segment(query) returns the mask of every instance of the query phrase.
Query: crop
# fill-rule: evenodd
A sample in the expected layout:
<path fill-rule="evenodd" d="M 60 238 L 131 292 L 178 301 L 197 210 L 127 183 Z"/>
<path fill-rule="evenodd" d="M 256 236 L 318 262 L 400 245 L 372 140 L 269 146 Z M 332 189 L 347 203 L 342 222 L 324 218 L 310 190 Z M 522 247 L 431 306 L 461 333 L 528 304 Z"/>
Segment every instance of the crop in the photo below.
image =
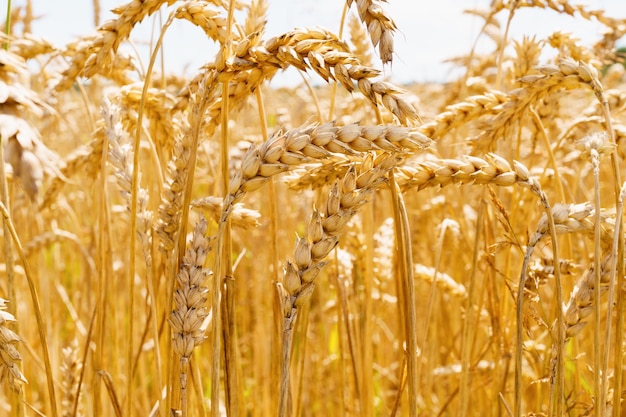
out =
<path fill-rule="evenodd" d="M 0 54 L 0 185 L 3 246 L 0 255 L 0 414 L 62 416 L 471 416 L 623 416 L 625 300 L 623 206 L 626 186 L 622 181 L 626 140 L 626 75 L 617 43 L 626 34 L 626 20 L 564 0 L 493 1 L 488 10 L 469 11 L 483 19 L 481 34 L 493 39 L 493 50 L 451 58 L 463 73 L 450 83 L 395 85 L 382 72 L 394 59 L 394 38 L 400 31 L 382 0 L 346 0 L 340 28 L 295 28 L 279 36 L 265 37 L 268 2 L 133 0 L 114 9 L 115 18 L 99 25 L 96 33 L 61 47 L 31 33 L 32 1 L 8 14 Z M 557 31 L 545 39 L 511 39 L 507 31 L 518 9 L 532 7 L 601 23 L 605 30 L 597 44 L 585 46 L 572 35 Z M 176 19 L 198 27 L 217 49 L 189 79 L 166 73 L 159 65 L 161 44 Z M 138 24 L 163 17 L 147 63 L 121 53 Z M 272 87 L 269 82 L 289 67 L 308 74 L 299 87 Z M 100 5 L 94 0 L 96 23 Z"/>

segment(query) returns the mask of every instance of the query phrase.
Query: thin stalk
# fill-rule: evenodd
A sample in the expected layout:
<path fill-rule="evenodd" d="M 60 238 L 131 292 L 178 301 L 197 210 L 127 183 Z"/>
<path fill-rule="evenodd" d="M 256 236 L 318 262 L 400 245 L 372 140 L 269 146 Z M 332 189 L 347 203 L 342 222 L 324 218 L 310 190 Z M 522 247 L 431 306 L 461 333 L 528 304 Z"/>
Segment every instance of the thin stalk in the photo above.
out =
<path fill-rule="evenodd" d="M 398 263 L 400 267 L 400 272 L 404 275 L 404 279 L 406 291 L 405 307 L 407 320 L 406 325 L 406 338 L 408 355 L 409 417 L 417 417 L 418 413 L 418 382 L 417 377 L 418 357 L 417 326 L 416 297 L 414 285 L 414 277 L 412 251 L 408 218 L 404 201 L 397 184 L 394 179 L 393 172 L 390 172 L 390 184 L 394 214 L 394 218 L 396 226 L 396 242 L 398 246 Z"/>
<path fill-rule="evenodd" d="M 188 417 L 188 409 L 187 384 L 188 380 L 187 376 L 189 371 L 189 359 L 186 357 L 180 357 L 180 380 L 181 378 L 180 386 L 181 384 L 180 391 L 181 409 L 182 417 Z"/>
<path fill-rule="evenodd" d="M 499 392 L 498 395 L 500 402 L 503 406 L 509 417 L 514 417 L 513 413 L 509 405 L 503 395 L 502 392 Z"/>
<path fill-rule="evenodd" d="M 81 363 L 82 364 L 79 377 L 76 386 L 76 394 L 75 392 L 73 403 L 70 408 L 71 412 L 71 416 L 78 416 L 78 408 L 80 396 L 79 394 L 81 391 L 83 384 L 86 368 L 85 364 L 87 360 L 87 356 L 89 352 L 89 347 L 93 341 L 93 331 L 98 309 L 97 305 L 93 312 L 90 320 L 89 327 L 87 332 L 85 345 Z"/>
<path fill-rule="evenodd" d="M 5 26 L 5 33 L 7 36 L 7 41 L 4 46 L 5 50 L 7 50 L 8 52 L 9 46 L 9 40 L 11 25 L 11 18 L 12 0 L 8 0 L 7 3 L 6 21 Z"/>
<path fill-rule="evenodd" d="M 523 375 L 522 368 L 523 344 L 523 304 L 528 266 L 537 241 L 532 240 L 527 247 L 519 280 L 516 307 L 516 333 L 517 339 L 516 343 L 515 372 L 515 417 L 522 417 L 522 379 Z M 563 370 L 564 362 L 564 323 L 562 305 L 562 293 L 560 268 L 554 267 L 557 316 L 556 324 L 557 328 L 556 370 L 551 394 L 556 397 L 557 417 L 562 415 L 564 384 L 564 374 Z M 556 231 L 551 209 L 545 193 L 538 188 L 532 191 L 539 196 L 547 217 L 553 249 L 553 264 L 559 266 L 558 242 L 556 238 Z M 549 410 L 552 414 L 552 406 Z"/>
<path fill-rule="evenodd" d="M 522 387 L 523 383 L 522 378 L 523 374 L 522 369 L 523 339 L 523 302 L 528 266 L 530 259 L 535 248 L 535 245 L 529 245 L 526 250 L 526 253 L 524 257 L 518 285 L 518 289 L 516 305 L 516 335 L 517 339 L 516 343 L 515 380 L 515 417 L 522 417 Z"/>
<path fill-rule="evenodd" d="M 400 375 L 399 382 L 394 402 L 391 413 L 390 412 L 390 417 L 395 417 L 398 411 L 403 393 L 407 383 L 407 356 L 406 353 L 403 357 L 402 364 L 400 368 Z"/>
<path fill-rule="evenodd" d="M 616 321 L 616 335 L 615 348 L 614 369 L 622 369 L 624 351 L 622 347 L 624 328 L 624 312 L 626 308 L 624 300 L 624 284 L 626 277 L 624 277 L 624 241 L 623 226 L 621 222 L 616 222 L 615 233 L 617 237 L 617 253 L 615 269 L 618 279 L 617 284 L 614 288 L 617 290 Z M 622 198 L 619 157 L 616 152 L 611 152 L 611 158 L 614 181 L 616 205 L 619 205 Z M 603 92 L 599 97 L 602 105 L 603 114 L 611 143 L 616 144 L 616 138 L 607 97 Z M 622 391 L 623 379 L 622 372 L 615 372 L 613 388 L 614 395 L 619 396 Z M 614 417 L 620 416 L 621 407 L 618 400 L 613 407 L 613 411 Z"/>
<path fill-rule="evenodd" d="M 460 416 L 465 417 L 468 412 L 471 387 L 470 372 L 470 364 L 472 349 L 472 342 L 476 328 L 474 324 L 474 294 L 476 290 L 477 268 L 479 257 L 479 245 L 482 232 L 484 209 L 484 203 L 481 201 L 480 207 L 476 221 L 477 225 L 475 235 L 472 262 L 472 268 L 470 273 L 465 318 L 463 325 L 461 351 L 461 359 L 462 371 L 460 381 Z"/>
<path fill-rule="evenodd" d="M 604 393 L 608 393 L 608 370 L 611 333 L 611 325 L 613 310 L 613 304 L 615 296 L 616 270 L 617 269 L 613 268 L 610 275 L 609 290 L 607 304 L 607 320 L 604 339 L 604 344 L 602 370 L 602 382 L 601 391 Z M 615 220 L 615 230 L 620 230 L 623 212 L 624 195 L 626 192 L 626 184 L 624 184 L 621 189 L 616 209 Z M 613 259 L 616 259 L 618 250 L 618 237 L 616 234 L 614 237 L 612 249 L 612 255 Z M 603 408 L 603 415 L 608 415 L 606 412 L 606 399 Z"/>
<path fill-rule="evenodd" d="M 176 266 L 177 270 L 182 263 L 186 246 L 186 226 L 188 222 L 191 198 L 193 186 L 197 155 L 201 124 L 202 124 L 202 118 L 207 106 L 204 96 L 202 96 L 199 103 L 195 104 L 193 110 L 190 134 L 192 138 L 192 144 L 190 150 L 190 155 L 188 165 L 188 170 L 186 186 L 184 192 L 179 233 L 177 246 L 178 248 L 178 261 Z M 172 285 L 171 289 L 173 297 L 174 285 Z M 171 307 L 171 303 L 168 303 L 168 308 Z"/>
<path fill-rule="evenodd" d="M 565 330 L 563 312 L 563 298 L 562 291 L 561 272 L 559 266 L 560 262 L 559 257 L 559 247 L 556 234 L 556 229 L 552 212 L 545 193 L 541 192 L 541 200 L 545 210 L 549 225 L 552 244 L 553 254 L 554 273 L 556 290 L 556 316 L 557 336 L 556 365 L 555 376 L 553 384 L 555 385 L 554 390 L 556 410 L 556 416 L 561 416 L 565 413 L 563 409 L 564 403 L 564 366 L 565 344 Z"/>
<path fill-rule="evenodd" d="M 302 392 L 304 388 L 304 372 L 307 355 L 308 339 L 307 334 L 309 323 L 309 317 L 311 305 L 312 304 L 308 303 L 301 307 L 299 313 L 299 318 L 296 324 L 296 330 L 294 333 L 294 338 L 297 334 L 299 339 L 298 344 L 292 344 L 292 350 L 297 346 L 297 357 L 292 351 L 292 355 L 296 364 L 295 389 L 295 399 L 292 400 L 293 405 L 292 409 L 295 409 L 295 416 L 299 416 L 302 415 Z"/>
<path fill-rule="evenodd" d="M 468 85 L 467 81 L 470 75 L 472 61 L 473 61 L 477 46 L 481 35 L 486 32 L 486 30 L 493 18 L 498 11 L 490 10 L 489 11 L 488 15 L 484 17 L 484 22 L 478 34 L 474 40 L 474 42 L 470 51 L 466 58 L 464 59 L 465 63 L 464 65 L 466 70 L 461 80 L 459 92 L 456 95 L 456 97 L 464 97 L 466 94 L 466 90 Z"/>
<path fill-rule="evenodd" d="M 290 386 L 289 381 L 289 377 L 293 336 L 293 325 L 297 316 L 297 309 L 292 309 L 290 316 L 283 318 L 281 366 L 281 371 L 279 399 L 278 417 L 290 417 L 292 412 L 288 410 L 289 402 L 289 390 Z"/>
<path fill-rule="evenodd" d="M 228 352 L 225 356 L 225 366 L 227 386 L 226 392 L 227 396 L 227 402 L 230 406 L 227 410 L 229 416 L 235 416 L 239 415 L 240 406 L 239 402 L 241 398 L 239 391 L 239 371 L 237 341 L 236 328 L 234 318 L 235 307 L 234 290 L 234 285 L 235 277 L 227 275 L 224 279 L 224 297 L 222 301 L 224 305 L 224 316 L 225 322 L 223 327 L 224 343 L 225 352 Z M 228 249 L 228 253 L 232 252 Z"/>
<path fill-rule="evenodd" d="M 504 51 L 506 46 L 511 22 L 519 2 L 519 0 L 514 0 L 510 6 L 510 10 L 504 34 L 502 40 L 501 45 L 499 45 L 499 52 L 497 62 L 497 71 L 496 82 L 495 84 L 497 89 L 502 89 L 502 67 Z"/>
<path fill-rule="evenodd" d="M 424 329 L 420 345 L 423 346 L 422 357 L 428 357 L 432 349 L 427 342 L 429 334 L 433 311 L 435 303 L 435 299 L 437 292 L 437 281 L 444 241 L 447 229 L 445 222 L 441 228 L 435 249 L 435 255 L 433 264 L 435 269 L 430 287 L 426 315 L 424 319 Z M 422 365 L 425 360 L 419 360 L 417 373 L 419 381 L 422 374 Z M 431 385 L 429 383 L 426 389 L 430 389 Z M 431 402 L 427 399 L 425 399 L 428 405 Z"/>
<path fill-rule="evenodd" d="M 272 282 L 279 282 L 279 263 L 277 226 L 278 222 L 277 198 L 276 191 L 275 178 L 271 177 L 268 186 L 269 216 L 270 250 L 270 257 L 272 277 Z M 261 130 L 261 135 L 263 143 L 267 141 L 269 137 L 267 128 L 266 115 L 261 85 L 255 91 L 259 119 L 259 123 Z M 269 415 L 272 408 L 270 397 L 271 390 L 261 392 L 262 400 L 261 415 Z M 270 377 L 271 383 L 268 387 L 268 384 L 263 384 L 264 390 L 270 387 L 276 386 L 278 382 L 274 377 L 275 373 L 272 372 Z M 274 351 L 275 339 L 271 337 L 271 351 Z M 257 366 L 265 366 L 260 363 L 266 361 L 258 361 Z"/>
<path fill-rule="evenodd" d="M 159 348 L 158 314 L 157 305 L 157 297 L 153 283 L 153 278 L 150 271 L 152 271 L 149 264 L 148 268 L 147 287 L 149 300 L 151 300 L 149 304 L 151 318 L 150 319 L 152 326 L 151 330 L 154 341 L 154 350 L 155 358 L 154 369 L 156 386 L 158 387 L 157 391 L 159 395 L 159 404 L 161 404 L 161 412 L 165 411 L 164 406 L 164 402 L 160 401 L 162 382 L 161 370 L 163 369 L 162 365 L 161 352 Z M 137 356 L 137 362 L 139 358 L 139 353 Z"/>
<path fill-rule="evenodd" d="M 17 252 L 23 265 L 24 273 L 26 277 L 34 308 L 43 354 L 48 392 L 51 410 L 51 416 L 55 417 L 58 415 L 52 370 L 48 347 L 45 323 L 41 311 L 41 307 L 38 294 L 36 288 L 29 266 L 20 241 L 11 219 L 9 212 L 5 205 L 0 202 L 0 210 L 8 228 Z"/>
<path fill-rule="evenodd" d="M 157 54 L 161 46 L 165 34 L 167 30 L 173 22 L 175 14 L 171 14 L 168 20 L 162 28 L 159 38 L 152 53 L 143 86 L 142 93 L 139 105 L 137 119 L 137 126 L 133 146 L 133 167 L 131 185 L 130 230 L 129 268 L 128 285 L 128 295 L 129 299 L 128 310 L 128 337 L 127 368 L 127 384 L 125 410 L 127 416 L 131 416 L 132 412 L 134 381 L 133 350 L 134 319 L 134 283 L 136 267 L 137 221 L 138 198 L 139 182 L 139 160 L 142 126 L 145 103 L 145 98 L 151 82 L 151 78 Z M 195 151 L 191 153 L 195 157 Z"/>
<path fill-rule="evenodd" d="M 346 358 L 346 351 L 344 337 L 338 337 L 338 362 L 337 366 L 338 388 L 337 395 L 339 399 L 337 410 L 339 416 L 346 416 L 346 411 L 350 406 L 347 401 L 346 394 L 347 390 L 346 371 L 348 368 L 348 361 Z M 343 313 L 337 308 L 336 321 L 336 330 L 338 334 L 341 334 L 341 330 L 344 326 Z M 337 258 L 336 252 L 334 257 Z"/>
<path fill-rule="evenodd" d="M 279 265 L 278 244 L 277 227 L 278 221 L 277 212 L 277 203 L 274 176 L 270 180 L 268 193 L 270 221 L 269 226 L 271 239 L 270 242 L 270 250 L 271 260 L 274 274 L 274 278 L 278 283 L 279 279 Z M 267 128 L 265 107 L 261 90 L 261 86 L 255 90 L 255 94 L 259 117 L 259 122 L 261 130 L 261 136 L 263 143 L 267 141 L 269 137 Z"/>
<path fill-rule="evenodd" d="M 338 279 L 339 272 L 337 271 L 335 282 L 337 289 L 341 313 L 342 313 L 342 321 L 344 322 L 345 326 L 349 352 L 355 387 L 355 395 L 359 402 L 362 402 L 361 392 L 361 388 L 360 386 L 362 378 L 360 371 L 359 363 L 361 362 L 358 358 L 358 350 L 357 350 L 355 337 L 350 324 L 350 319 L 351 315 L 349 311 L 347 296 L 344 287 Z"/>
<path fill-rule="evenodd" d="M 336 81 L 331 84 L 330 100 L 329 107 L 328 120 L 334 120 L 334 116 L 336 96 L 337 87 L 337 83 Z M 338 35 L 339 39 L 343 39 L 343 34 L 345 23 L 345 21 L 349 7 L 348 2 L 344 2 L 344 6 L 342 12 Z"/>
<path fill-rule="evenodd" d="M 320 104 L 314 89 L 313 88 L 307 79 L 302 72 L 299 72 L 300 75 L 302 79 L 310 94 L 310 97 L 313 98 L 314 103 L 316 108 L 316 111 L 317 119 L 319 123 L 323 123 L 323 117 L 321 111 Z"/>
<path fill-rule="evenodd" d="M 548 162 L 554 172 L 554 181 L 556 184 L 560 199 L 564 202 L 567 201 L 564 190 L 563 183 L 549 138 L 546 133 L 542 120 L 535 109 L 531 107 L 530 113 L 535 124 L 536 124 L 538 135 L 544 144 L 548 158 Z"/>
<path fill-rule="evenodd" d="M 201 373 L 197 358 L 197 350 L 193 357 L 192 355 L 190 362 L 190 365 L 192 381 L 196 395 L 197 402 L 196 409 L 196 414 L 193 416 L 202 417 L 206 417 L 205 397 L 202 389 L 201 382 L 202 382 Z"/>
<path fill-rule="evenodd" d="M 594 354 L 593 358 L 594 368 L 596 370 L 594 374 L 594 389 L 596 401 L 595 416 L 600 417 L 604 415 L 605 401 L 605 394 L 601 387 L 606 386 L 606 378 L 600 370 L 602 361 L 601 354 L 601 323 L 600 300 L 601 266 L 601 253 L 600 240 L 601 236 L 600 195 L 600 174 L 599 170 L 600 156 L 596 149 L 591 149 L 591 158 L 593 171 L 594 187 L 594 203 L 595 207 L 594 222 L 594 275 L 595 279 L 594 286 L 594 303 L 593 316 L 594 326 L 593 333 L 594 337 L 593 350 Z M 610 317 L 607 321 L 610 323 Z"/>
<path fill-rule="evenodd" d="M 3 244 L 6 274 L 7 278 L 7 295 L 11 303 L 8 304 L 8 311 L 16 320 L 12 327 L 16 333 L 19 333 L 19 329 L 17 309 L 17 299 L 15 287 L 15 276 L 13 250 L 10 234 L 6 220 L 3 220 Z M 10 207 L 8 191 L 8 185 L 6 175 L 4 159 L 4 140 L 10 138 L 4 138 L 0 136 L 0 200 L 6 207 Z M 17 410 L 18 416 L 24 415 L 25 411 L 24 404 L 16 396 L 12 396 L 12 409 Z M 9 0 L 7 12 L 7 35 L 9 34 L 10 22 L 10 8 L 11 0 Z M 8 40 L 4 47 L 8 50 Z"/>
<path fill-rule="evenodd" d="M 99 0 L 92 0 L 94 12 L 93 16 L 94 22 L 94 27 L 99 27 L 100 25 L 100 15 L 101 9 Z"/>
<path fill-rule="evenodd" d="M 367 417 L 374 416 L 375 411 L 374 406 L 374 356 L 372 339 L 373 335 L 373 300 L 372 296 L 374 284 L 374 266 L 373 261 L 375 256 L 374 247 L 374 230 L 372 229 L 374 224 L 374 201 L 370 201 L 363 209 L 363 225 L 366 245 L 365 247 L 363 281 L 363 295 L 364 303 L 361 322 L 362 329 L 361 336 L 361 348 L 362 352 L 361 371 L 363 385 L 361 389 L 362 400 L 361 411 L 362 415 Z"/>
<path fill-rule="evenodd" d="M 220 391 L 219 381 L 221 349 L 220 342 L 221 326 L 229 326 L 229 332 L 234 331 L 235 315 L 234 305 L 229 307 L 225 318 L 220 317 L 220 295 L 221 289 L 220 280 L 225 279 L 228 286 L 227 291 L 234 292 L 234 280 L 230 279 L 232 275 L 230 231 L 230 220 L 226 218 L 219 224 L 215 272 L 213 288 L 213 303 L 212 307 L 213 321 L 213 330 L 212 339 L 213 345 L 211 387 L 211 417 L 219 417 Z M 222 85 L 221 133 L 220 154 L 221 177 L 222 187 L 225 196 L 229 194 L 229 149 L 228 142 L 229 134 L 228 125 L 230 113 L 230 77 L 226 77 Z M 235 340 L 227 340 L 225 348 L 226 363 L 231 365 L 226 370 L 225 375 L 227 390 L 230 394 L 235 394 L 238 383 L 236 370 L 238 365 L 235 361 L 237 356 Z M 231 40 L 234 18 L 235 0 L 229 0 L 227 32 L 224 45 L 222 45 L 224 57 L 229 59 L 232 49 Z M 231 416 L 238 411 L 236 404 L 238 400 L 230 395 L 227 404 L 227 415 Z"/>
<path fill-rule="evenodd" d="M 616 293 L 616 318 L 615 331 L 614 354 L 614 369 L 622 369 L 624 352 L 623 348 L 624 336 L 624 317 L 626 308 L 625 293 L 624 289 L 626 285 L 626 278 L 623 273 L 623 262 L 618 255 L 616 263 L 617 278 L 615 283 Z M 623 381 L 622 372 L 615 372 L 613 388 L 613 392 L 621 392 L 621 389 Z M 613 409 L 613 417 L 620 417 L 621 413 L 621 408 L 618 402 L 614 402 Z M 618 243 L 618 253 L 623 253 L 623 248 Z M 618 236 L 618 241 L 621 240 L 621 236 Z"/>
<path fill-rule="evenodd" d="M 101 160 L 100 188 L 102 192 L 98 193 L 99 201 L 98 226 L 99 227 L 98 240 L 98 246 L 99 260 L 96 309 L 95 314 L 97 313 L 96 333 L 93 338 L 97 347 L 102 347 L 94 351 L 93 358 L 93 364 L 95 372 L 92 379 L 94 400 L 93 405 L 94 415 L 102 415 L 101 389 L 102 379 L 97 373 L 104 368 L 103 361 L 105 339 L 107 318 L 106 309 L 108 296 L 109 280 L 105 278 L 108 276 L 108 258 L 111 252 L 111 248 L 109 247 L 110 227 L 109 216 L 107 180 L 106 169 L 108 157 L 108 139 L 107 135 L 103 135 L 103 150 Z M 88 344 L 86 349 L 88 352 Z"/>

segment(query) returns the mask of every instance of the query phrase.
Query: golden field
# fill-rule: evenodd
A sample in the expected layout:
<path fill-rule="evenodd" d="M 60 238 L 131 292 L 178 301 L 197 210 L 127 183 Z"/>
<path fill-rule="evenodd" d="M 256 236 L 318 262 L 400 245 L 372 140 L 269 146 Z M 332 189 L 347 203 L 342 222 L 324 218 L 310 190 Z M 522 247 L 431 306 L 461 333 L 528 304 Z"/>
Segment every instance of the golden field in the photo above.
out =
<path fill-rule="evenodd" d="M 492 51 L 450 57 L 462 74 L 451 83 L 398 86 L 384 78 L 394 59 L 394 38 L 400 31 L 382 0 L 346 0 L 340 28 L 299 28 L 271 38 L 265 35 L 268 1 L 133 0 L 114 9 L 115 19 L 99 23 L 100 4 L 93 1 L 96 34 L 59 47 L 31 33 L 32 3 L 8 9 L 0 54 L 0 159 L 0 210 L 3 218 L 0 293 L 0 415 L 33 416 L 612 416 L 624 415 L 624 326 L 625 300 L 623 207 L 626 134 L 626 74 L 617 44 L 626 32 L 626 19 L 563 0 L 493 1 L 489 9 L 468 11 L 482 19 L 481 35 L 492 39 Z M 219 50 L 191 78 L 165 72 L 160 48 L 175 20 L 198 27 Z M 509 37 L 510 23 L 522 7 L 601 23 L 605 32 L 595 45 L 585 45 L 574 35 L 557 31 L 545 39 Z M 159 22 L 146 63 L 122 51 L 141 22 Z M 299 87 L 270 87 L 270 81 L 288 67 L 307 73 Z"/>

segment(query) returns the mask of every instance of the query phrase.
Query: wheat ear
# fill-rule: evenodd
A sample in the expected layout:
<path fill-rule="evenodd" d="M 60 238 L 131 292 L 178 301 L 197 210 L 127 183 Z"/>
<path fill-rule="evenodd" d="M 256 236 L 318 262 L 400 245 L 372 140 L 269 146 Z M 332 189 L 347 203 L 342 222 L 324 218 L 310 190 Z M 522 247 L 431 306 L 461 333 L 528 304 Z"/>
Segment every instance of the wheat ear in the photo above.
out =
<path fill-rule="evenodd" d="M 372 43 L 374 47 L 378 46 L 379 50 L 380 58 L 383 64 L 391 63 L 393 59 L 393 31 L 397 29 L 396 25 L 392 18 L 383 8 L 380 1 L 374 0 L 347 0 L 348 7 L 354 2 L 356 2 L 359 17 L 366 27 Z"/>
<path fill-rule="evenodd" d="M 68 69 L 64 71 L 62 79 L 54 86 L 56 91 L 63 91 L 70 87 L 78 76 L 82 75 L 88 78 L 92 76 L 98 71 L 109 68 L 114 61 L 113 57 L 120 44 L 128 38 L 133 28 L 146 17 L 158 11 L 163 4 L 172 5 L 176 0 L 133 0 L 126 4 L 112 10 L 118 16 L 117 18 L 106 22 L 98 28 L 98 35 L 81 44 Z"/>
<path fill-rule="evenodd" d="M 598 79 L 598 71 L 588 63 L 575 61 L 569 57 L 560 60 L 558 66 L 542 66 L 537 68 L 539 75 L 529 75 L 520 79 L 523 87 L 512 92 L 509 102 L 489 124 L 489 128 L 471 141 L 477 152 L 482 152 L 491 150 L 496 140 L 504 135 L 508 127 L 522 116 L 532 103 L 560 89 L 574 89 L 584 86 L 590 87 L 600 102 L 604 102 L 604 90 Z"/>
<path fill-rule="evenodd" d="M 14 316 L 6 310 L 7 300 L 0 298 L 0 381 L 7 379 L 9 386 L 14 393 L 19 393 L 21 389 L 21 385 L 28 382 L 21 371 L 18 363 L 22 358 L 16 346 L 21 340 L 18 335 L 7 326 L 15 321 Z"/>
<path fill-rule="evenodd" d="M 315 209 L 309 222 L 306 235 L 297 238 L 293 260 L 288 260 L 286 266 L 282 284 L 279 288 L 281 295 L 281 309 L 283 313 L 283 340 L 281 381 L 279 407 L 279 416 L 288 415 L 287 404 L 289 385 L 289 367 L 291 355 L 291 344 L 294 325 L 299 309 L 311 298 L 315 285 L 315 279 L 326 264 L 324 260 L 339 242 L 339 235 L 344 227 L 378 186 L 385 181 L 385 174 L 394 164 L 394 158 L 381 157 L 390 164 L 380 163 L 374 168 L 374 157 L 368 153 L 359 168 L 353 165 L 340 182 L 336 183 L 329 193 L 325 207 L 321 210 Z"/>
<path fill-rule="evenodd" d="M 209 289 L 204 285 L 211 272 L 203 268 L 207 255 L 210 250 L 210 240 L 206 237 L 207 223 L 203 217 L 195 227 L 190 245 L 185 254 L 176 279 L 176 289 L 174 295 L 174 304 L 175 308 L 170 315 L 169 322 L 172 328 L 173 338 L 173 350 L 178 355 L 180 363 L 180 383 L 182 416 L 187 417 L 188 413 L 187 406 L 187 373 L 189 364 L 194 348 L 205 340 L 205 322 L 208 315 L 208 310 L 205 306 Z"/>

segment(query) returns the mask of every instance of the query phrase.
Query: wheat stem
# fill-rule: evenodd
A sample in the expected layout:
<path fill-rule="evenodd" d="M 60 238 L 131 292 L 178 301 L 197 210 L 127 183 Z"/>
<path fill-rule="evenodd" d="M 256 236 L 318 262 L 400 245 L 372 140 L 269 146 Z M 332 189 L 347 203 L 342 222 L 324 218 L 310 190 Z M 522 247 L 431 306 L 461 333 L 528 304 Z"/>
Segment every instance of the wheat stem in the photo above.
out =
<path fill-rule="evenodd" d="M 604 334 L 601 372 L 602 378 L 601 392 L 606 396 L 608 392 L 608 370 L 610 350 L 611 333 L 613 310 L 613 306 L 616 290 L 615 286 L 616 280 L 616 266 L 611 268 L 610 274 L 607 306 L 605 336 Z M 624 195 L 626 194 L 626 184 L 622 184 L 620 193 L 616 209 L 615 226 L 615 230 L 621 230 L 621 224 L 622 220 Z M 613 259 L 617 259 L 618 247 L 618 243 L 619 239 L 617 233 L 614 237 L 613 244 L 611 251 Z M 603 415 L 607 415 L 606 404 L 606 399 L 602 404 Z M 616 357 L 615 362 L 618 362 Z M 614 405 L 614 408 L 619 408 Z"/>
<path fill-rule="evenodd" d="M 406 292 L 406 303 L 405 307 L 407 320 L 406 327 L 406 336 L 408 356 L 408 376 L 409 398 L 409 416 L 416 417 L 418 412 L 418 377 L 417 373 L 418 363 L 419 348 L 417 340 L 417 314 L 411 239 L 406 207 L 398 186 L 394 179 L 393 173 L 390 171 L 390 186 L 392 194 L 392 201 L 394 209 L 394 215 L 397 235 L 396 239 L 399 249 L 398 254 L 399 272 L 404 277 Z"/>
<path fill-rule="evenodd" d="M 480 238 L 482 234 L 484 209 L 484 204 L 481 198 L 476 224 L 471 271 L 469 277 L 469 281 L 465 318 L 463 324 L 462 337 L 461 360 L 462 372 L 460 380 L 460 416 L 465 417 L 469 410 L 471 383 L 470 369 L 471 365 L 472 343 L 475 337 L 474 333 L 477 327 L 474 321 L 474 297 L 477 287 L 477 272 L 480 250 Z"/>
<path fill-rule="evenodd" d="M 282 341 L 281 368 L 281 373 L 279 393 L 279 400 L 278 417 L 290 417 L 291 414 L 288 409 L 290 396 L 289 373 L 289 369 L 291 361 L 292 339 L 292 328 L 297 316 L 296 309 L 294 308 L 291 315 L 283 318 Z"/>
<path fill-rule="evenodd" d="M 554 272 L 556 292 L 556 330 L 557 334 L 556 341 L 557 346 L 555 372 L 552 381 L 553 390 L 555 394 L 556 410 L 556 416 L 563 416 L 564 386 L 564 366 L 565 344 L 565 330 L 563 314 L 563 302 L 561 276 L 560 268 L 556 267 Z M 552 243 L 553 261 L 554 265 L 559 265 L 558 241 L 556 235 L 556 229 L 553 215 L 546 195 L 542 190 L 540 194 L 542 204 L 545 210 L 549 226 Z"/>
<path fill-rule="evenodd" d="M 518 6 L 519 0 L 513 0 L 510 5 L 509 10 L 509 14 L 506 25 L 503 37 L 500 43 L 497 61 L 497 73 L 496 80 L 495 84 L 497 88 L 502 89 L 502 67 L 503 61 L 504 51 L 507 45 L 508 36 L 511 23 L 516 10 Z"/>
<path fill-rule="evenodd" d="M 45 323 L 41 311 L 41 307 L 35 283 L 31 274 L 29 265 L 23 251 L 21 243 L 10 216 L 9 212 L 4 204 L 0 202 L 0 210 L 15 245 L 15 248 L 22 262 L 33 304 L 35 314 L 42 348 L 50 406 L 50 412 L 52 417 L 56 417 L 58 415 L 53 376 L 48 346 Z"/>
<path fill-rule="evenodd" d="M 374 201 L 363 208 L 363 225 L 366 242 L 365 249 L 363 279 L 363 300 L 361 341 L 362 351 L 361 372 L 363 384 L 361 391 L 363 398 L 361 410 L 363 416 L 368 417 L 375 415 L 374 397 L 375 393 L 373 368 L 374 370 L 374 355 L 372 337 L 374 330 L 374 303 L 372 297 L 375 278 L 373 262 L 374 258 L 374 232 L 372 229 L 375 219 L 374 212 Z"/>
<path fill-rule="evenodd" d="M 137 120 L 137 124 L 133 146 L 133 161 L 131 187 L 130 228 L 129 266 L 128 285 L 128 295 L 129 299 L 128 310 L 128 317 L 134 317 L 134 292 L 135 282 L 136 260 L 137 227 L 138 207 L 139 175 L 139 161 L 141 138 L 143 116 L 147 91 L 151 83 L 151 78 L 157 54 L 161 46 L 165 34 L 167 30 L 173 22 L 174 15 L 172 14 L 161 30 L 159 38 L 152 53 L 143 86 L 142 94 L 138 109 Z M 134 320 L 129 320 L 128 324 L 127 381 L 126 405 L 125 412 L 129 417 L 132 413 L 134 382 L 133 349 Z"/>
<path fill-rule="evenodd" d="M 605 394 L 601 389 L 605 384 L 603 375 L 601 371 L 601 363 L 603 363 L 601 356 L 601 320 L 600 303 L 601 265 L 600 228 L 601 228 L 600 217 L 600 166 L 600 155 L 596 149 L 591 149 L 591 159 L 593 170 L 594 198 L 595 211 L 594 232 L 594 298 L 595 300 L 593 314 L 594 324 L 593 339 L 594 337 L 593 350 L 594 354 L 593 359 L 594 365 L 594 369 L 599 370 L 594 373 L 594 389 L 596 401 L 595 412 L 596 417 L 600 417 L 604 415 L 605 401 Z"/>

